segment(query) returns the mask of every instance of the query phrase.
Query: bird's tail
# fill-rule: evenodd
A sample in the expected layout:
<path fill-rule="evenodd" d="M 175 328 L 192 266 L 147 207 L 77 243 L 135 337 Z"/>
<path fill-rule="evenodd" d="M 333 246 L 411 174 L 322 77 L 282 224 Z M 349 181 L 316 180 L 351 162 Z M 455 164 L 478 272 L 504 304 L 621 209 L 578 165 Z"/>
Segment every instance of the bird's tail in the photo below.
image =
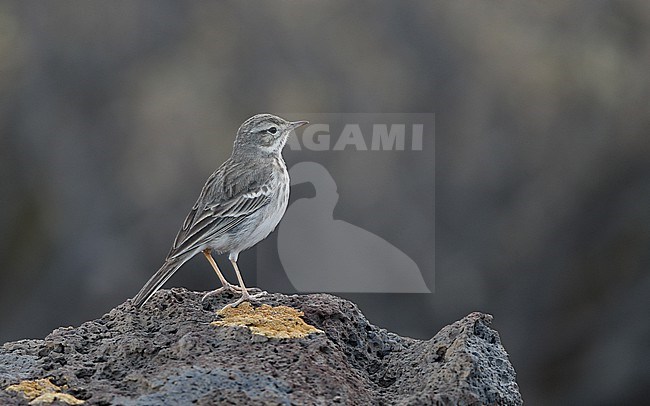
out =
<path fill-rule="evenodd" d="M 134 298 L 133 302 L 136 307 L 140 307 L 146 303 L 164 284 L 191 256 L 183 257 L 167 260 L 162 266 L 145 284 Z"/>

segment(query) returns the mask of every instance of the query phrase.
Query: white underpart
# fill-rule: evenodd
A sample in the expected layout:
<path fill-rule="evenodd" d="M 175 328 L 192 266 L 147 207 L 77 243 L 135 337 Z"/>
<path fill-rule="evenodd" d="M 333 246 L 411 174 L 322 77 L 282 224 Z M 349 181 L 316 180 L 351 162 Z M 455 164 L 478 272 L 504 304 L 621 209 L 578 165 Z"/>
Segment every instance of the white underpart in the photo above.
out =
<path fill-rule="evenodd" d="M 252 247 L 267 237 L 277 226 L 285 213 L 289 199 L 289 176 L 286 165 L 281 157 L 277 157 L 277 162 L 282 169 L 274 175 L 281 178 L 279 182 L 272 182 L 280 185 L 277 190 L 272 191 L 271 201 L 270 204 L 262 208 L 259 214 L 264 220 L 260 222 L 257 226 L 249 231 L 246 236 L 240 235 L 238 241 L 247 243 L 241 245 L 237 245 L 236 249 L 229 250 L 229 259 L 236 261 L 240 252 Z M 224 240 L 218 239 L 211 244 L 218 250 L 222 249 L 223 245 L 226 241 L 224 236 Z M 247 194 L 253 197 L 263 193 L 261 190 Z"/>

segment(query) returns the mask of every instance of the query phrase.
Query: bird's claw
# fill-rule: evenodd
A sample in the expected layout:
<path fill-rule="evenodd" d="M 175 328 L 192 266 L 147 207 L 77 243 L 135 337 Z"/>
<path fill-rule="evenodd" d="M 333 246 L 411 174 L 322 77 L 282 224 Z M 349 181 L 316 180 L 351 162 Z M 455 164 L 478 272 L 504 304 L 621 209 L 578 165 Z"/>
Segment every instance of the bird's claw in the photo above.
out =
<path fill-rule="evenodd" d="M 235 308 L 242 303 L 247 301 L 250 302 L 258 299 L 268 294 L 268 292 L 264 291 L 251 295 L 249 294 L 245 291 L 239 299 L 232 303 L 228 304 L 221 309 L 221 311 L 222 311 L 228 308 Z"/>
<path fill-rule="evenodd" d="M 230 292 L 234 294 L 236 293 L 240 293 L 242 291 L 240 287 L 233 285 L 229 284 L 221 287 L 215 290 L 205 293 L 200 301 L 202 302 L 209 297 L 217 295 L 224 291 L 226 291 Z"/>

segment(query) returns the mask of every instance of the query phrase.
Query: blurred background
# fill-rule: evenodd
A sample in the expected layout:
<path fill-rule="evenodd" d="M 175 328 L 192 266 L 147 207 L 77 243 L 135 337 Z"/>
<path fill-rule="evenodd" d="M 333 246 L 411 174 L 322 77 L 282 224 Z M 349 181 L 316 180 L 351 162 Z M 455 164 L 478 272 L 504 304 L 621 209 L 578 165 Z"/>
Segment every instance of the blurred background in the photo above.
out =
<path fill-rule="evenodd" d="M 372 322 L 401 334 L 427 339 L 442 327 L 476 310 L 491 313 L 515 368 L 523 398 L 529 404 L 642 404 L 650 394 L 650 1 L 567 1 L 552 0 L 536 3 L 459 1 L 437 2 L 218 2 L 144 1 L 122 2 L 0 1 L 0 341 L 42 337 L 59 325 L 79 325 L 130 298 L 160 265 L 178 229 L 208 175 L 230 154 L 235 130 L 244 119 L 258 112 L 407 112 L 436 114 L 435 166 L 435 271 L 423 275 L 434 293 L 423 295 L 342 295 L 354 299 Z M 166 285 L 201 290 L 216 288 L 216 279 L 205 262 L 194 258 Z M 410 193 L 399 212 L 431 222 L 434 208 L 423 208 L 415 193 Z M 385 164 L 407 187 L 420 174 L 397 156 Z M 381 218 L 381 236 L 398 242 L 405 226 L 399 215 Z M 337 217 L 363 218 L 363 207 L 341 197 Z M 255 270 L 242 265 L 246 280 L 255 280 Z M 255 265 L 255 252 L 247 252 L 241 260 Z"/>

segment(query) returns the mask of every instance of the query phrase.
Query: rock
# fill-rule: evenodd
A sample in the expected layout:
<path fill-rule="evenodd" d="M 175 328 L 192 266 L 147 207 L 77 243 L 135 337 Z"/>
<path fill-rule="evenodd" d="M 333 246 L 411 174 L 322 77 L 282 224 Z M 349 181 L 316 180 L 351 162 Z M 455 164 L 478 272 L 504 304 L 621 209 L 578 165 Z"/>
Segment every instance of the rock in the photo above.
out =
<path fill-rule="evenodd" d="M 414 405 L 446 404 L 461 405 L 521 405 L 522 401 L 515 378 L 515 372 L 496 332 L 489 327 L 492 316 L 475 312 L 442 329 L 433 339 L 422 341 L 399 336 L 370 324 L 353 303 L 334 296 L 324 294 L 294 295 L 270 294 L 261 301 L 273 307 L 286 306 L 299 310 L 307 326 L 302 338 L 276 338 L 271 334 L 255 334 L 248 328 L 225 323 L 212 323 L 220 319 L 215 311 L 234 299 L 229 294 L 213 297 L 201 304 L 201 294 L 182 289 L 160 291 L 141 309 L 136 309 L 127 301 L 99 319 L 87 322 L 76 328 L 66 327 L 56 329 L 43 340 L 23 340 L 4 344 L 0 349 L 0 405 L 28 404 L 27 398 L 15 390 L 6 390 L 9 386 L 47 378 L 63 392 L 90 405 L 259 404 L 333 404 L 358 405 L 381 404 Z"/>

